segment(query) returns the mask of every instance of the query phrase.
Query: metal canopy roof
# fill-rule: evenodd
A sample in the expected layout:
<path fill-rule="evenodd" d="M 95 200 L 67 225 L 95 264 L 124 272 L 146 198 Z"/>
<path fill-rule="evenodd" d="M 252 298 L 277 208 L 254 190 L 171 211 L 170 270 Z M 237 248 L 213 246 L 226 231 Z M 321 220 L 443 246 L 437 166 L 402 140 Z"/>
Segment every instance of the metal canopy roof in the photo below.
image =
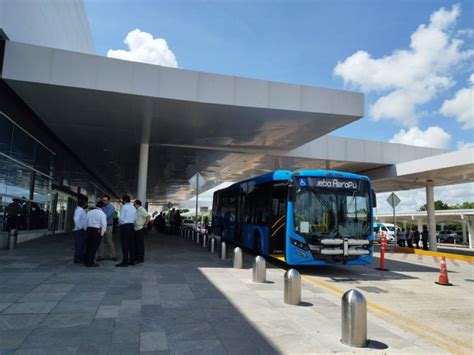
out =
<path fill-rule="evenodd" d="M 440 186 L 458 183 L 465 183 L 474 181 L 474 149 L 467 149 L 445 153 L 401 163 L 369 171 L 367 173 L 374 181 L 374 186 L 377 191 L 389 191 L 404 190 L 425 187 L 428 180 L 431 180 L 435 186 Z M 466 191 L 466 196 L 472 196 L 474 191 Z"/>
<path fill-rule="evenodd" d="M 85 163 L 118 194 L 126 193 L 135 194 L 137 181 L 139 143 L 150 141 L 151 146 L 148 179 L 148 200 L 156 202 L 183 200 L 190 191 L 186 180 L 199 170 L 207 180 L 217 183 L 227 180 L 234 180 L 285 166 L 292 168 L 318 165 L 308 159 L 266 156 L 260 150 L 271 149 L 288 151 L 360 118 L 364 112 L 364 96 L 359 93 L 204 73 L 124 61 L 91 55 L 12 42 L 6 42 L 2 78 L 59 137 L 82 158 Z M 254 154 L 181 148 L 179 145 L 197 146 L 210 144 L 233 149 L 256 148 L 261 152 Z"/>

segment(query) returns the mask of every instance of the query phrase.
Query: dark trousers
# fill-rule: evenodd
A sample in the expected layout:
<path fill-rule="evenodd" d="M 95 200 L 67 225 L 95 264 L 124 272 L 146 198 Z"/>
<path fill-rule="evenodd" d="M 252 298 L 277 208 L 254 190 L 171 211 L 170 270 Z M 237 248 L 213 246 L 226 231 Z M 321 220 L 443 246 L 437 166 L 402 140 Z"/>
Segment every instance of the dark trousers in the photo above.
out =
<path fill-rule="evenodd" d="M 73 231 L 73 235 L 75 248 L 74 257 L 74 262 L 79 263 L 83 262 L 84 260 L 85 243 L 86 237 L 86 231 L 84 230 L 76 230 L 78 231 Z"/>
<path fill-rule="evenodd" d="M 135 232 L 135 236 L 136 256 L 136 261 L 139 262 L 143 262 L 144 260 L 144 252 L 145 254 L 144 246 L 145 228 L 143 228 Z"/>
<path fill-rule="evenodd" d="M 422 240 L 423 248 L 423 250 L 428 250 L 428 242 L 427 238 L 425 239 L 424 237 Z"/>
<path fill-rule="evenodd" d="M 131 222 L 130 224 L 125 224 L 121 225 L 120 229 L 121 239 L 121 245 L 123 257 L 122 258 L 122 263 L 135 263 L 136 259 L 135 241 L 134 234 L 134 226 Z"/>
<path fill-rule="evenodd" d="M 88 227 L 86 232 L 87 232 L 86 240 L 85 245 L 85 253 L 84 262 L 85 266 L 94 264 L 95 255 L 100 244 L 102 239 L 99 228 Z"/>

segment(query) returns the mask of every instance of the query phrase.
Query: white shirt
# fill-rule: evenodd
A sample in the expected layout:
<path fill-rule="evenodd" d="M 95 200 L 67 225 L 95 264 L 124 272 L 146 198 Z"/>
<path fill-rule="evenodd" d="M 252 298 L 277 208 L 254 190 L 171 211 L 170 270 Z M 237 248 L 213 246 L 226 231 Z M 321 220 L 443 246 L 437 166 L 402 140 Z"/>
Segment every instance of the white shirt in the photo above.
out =
<path fill-rule="evenodd" d="M 102 237 L 104 235 L 107 228 L 107 222 L 105 213 L 100 208 L 96 208 L 87 212 L 87 227 L 99 228 L 101 229 L 101 233 Z"/>
<path fill-rule="evenodd" d="M 87 226 L 87 223 L 86 214 L 83 208 L 78 206 L 75 210 L 73 220 L 74 218 L 74 231 L 85 230 Z"/>
<path fill-rule="evenodd" d="M 130 203 L 125 203 L 127 204 L 124 204 L 120 212 L 119 218 L 119 222 L 121 225 L 125 224 L 134 223 L 137 217 L 137 212 L 135 207 Z"/>

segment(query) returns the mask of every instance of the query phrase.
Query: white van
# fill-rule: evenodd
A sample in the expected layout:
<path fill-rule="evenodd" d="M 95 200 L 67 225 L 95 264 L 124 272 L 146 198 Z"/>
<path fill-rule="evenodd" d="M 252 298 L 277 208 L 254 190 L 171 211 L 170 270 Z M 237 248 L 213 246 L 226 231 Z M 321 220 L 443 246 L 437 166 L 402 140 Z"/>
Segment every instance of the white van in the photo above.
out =
<path fill-rule="evenodd" d="M 374 242 L 379 242 L 380 244 L 380 232 L 381 230 L 387 233 L 387 242 L 390 243 L 396 243 L 395 230 L 395 226 L 394 224 L 386 223 L 374 223 L 373 230 L 374 228 Z M 397 233 L 401 229 L 397 227 Z"/>

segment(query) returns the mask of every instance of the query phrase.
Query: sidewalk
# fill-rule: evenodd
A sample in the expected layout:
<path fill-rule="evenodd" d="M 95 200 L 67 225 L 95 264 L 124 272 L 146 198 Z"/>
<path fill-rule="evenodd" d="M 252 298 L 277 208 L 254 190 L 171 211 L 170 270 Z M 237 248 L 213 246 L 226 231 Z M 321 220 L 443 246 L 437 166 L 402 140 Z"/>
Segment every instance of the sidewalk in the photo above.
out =
<path fill-rule="evenodd" d="M 146 243 L 146 262 L 135 267 L 115 268 L 113 262 L 102 262 L 99 268 L 87 268 L 71 263 L 72 241 L 70 236 L 47 237 L 23 244 L 10 255 L 7 250 L 0 253 L 0 352 L 23 354 L 148 354 L 175 353 L 232 354 L 321 353 L 338 352 L 345 353 L 374 351 L 385 348 L 384 352 L 414 352 L 447 353 L 445 349 L 403 329 L 372 313 L 368 313 L 368 333 L 371 341 L 369 348 L 361 349 L 348 347 L 340 343 L 340 296 L 315 283 L 304 280 L 302 293 L 304 303 L 300 306 L 290 306 L 283 303 L 283 270 L 268 264 L 266 284 L 252 284 L 250 264 L 253 256 L 245 255 L 245 269 L 237 270 L 231 269 L 231 260 L 220 261 L 217 257 L 189 240 L 179 237 L 150 233 Z M 326 270 L 327 275 L 342 273 L 340 268 Z"/>

